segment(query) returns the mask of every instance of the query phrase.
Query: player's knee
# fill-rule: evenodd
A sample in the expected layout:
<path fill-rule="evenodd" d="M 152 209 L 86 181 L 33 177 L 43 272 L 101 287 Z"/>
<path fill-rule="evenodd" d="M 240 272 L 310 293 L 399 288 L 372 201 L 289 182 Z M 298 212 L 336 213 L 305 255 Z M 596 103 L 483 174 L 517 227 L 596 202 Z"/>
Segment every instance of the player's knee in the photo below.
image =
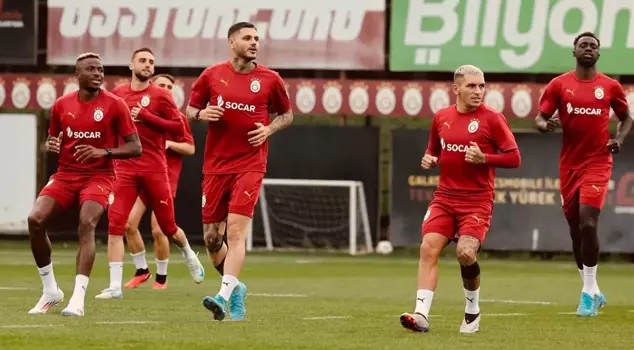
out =
<path fill-rule="evenodd" d="M 442 249 L 440 249 L 430 242 L 425 240 L 422 241 L 420 248 L 420 258 L 425 261 L 428 262 L 432 263 L 437 261 L 442 251 Z"/>
<path fill-rule="evenodd" d="M 79 221 L 79 232 L 82 233 L 86 234 L 90 233 L 94 234 L 98 221 L 98 219 L 93 217 L 84 216 L 80 216 Z"/>
<path fill-rule="evenodd" d="M 474 264 L 477 260 L 477 250 L 473 248 L 469 247 L 459 247 L 456 249 L 456 253 L 457 259 L 460 265 L 464 267 L 465 266 L 469 266 Z"/>
<path fill-rule="evenodd" d="M 125 234 L 128 235 L 132 235 L 136 233 L 137 229 L 137 228 L 134 224 L 129 221 L 128 221 L 125 226 Z"/>
<path fill-rule="evenodd" d="M 582 217 L 580 225 L 581 232 L 596 232 L 597 226 L 597 220 L 592 217 L 588 216 L 586 217 Z"/>
<path fill-rule="evenodd" d="M 165 235 L 164 234 L 160 228 L 161 227 L 152 227 L 151 232 L 154 239 L 157 240 L 161 238 Z"/>
<path fill-rule="evenodd" d="M 27 220 L 29 228 L 34 229 L 39 229 L 43 227 L 46 218 L 45 214 L 39 211 L 34 211 L 29 214 Z"/>
<path fill-rule="evenodd" d="M 223 239 L 224 235 L 220 231 L 220 223 L 214 223 L 205 225 L 204 230 L 204 239 L 206 247 L 209 253 L 215 254 L 222 249 L 223 243 Z"/>

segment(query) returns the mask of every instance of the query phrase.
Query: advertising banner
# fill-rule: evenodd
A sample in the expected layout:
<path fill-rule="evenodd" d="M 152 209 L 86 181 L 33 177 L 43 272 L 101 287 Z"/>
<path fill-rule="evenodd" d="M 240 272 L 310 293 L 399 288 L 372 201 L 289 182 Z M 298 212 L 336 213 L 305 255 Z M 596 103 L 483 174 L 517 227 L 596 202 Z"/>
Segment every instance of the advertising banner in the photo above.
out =
<path fill-rule="evenodd" d="M 218 0 L 190 0 L 183 2 L 164 0 L 105 0 L 48 0 L 48 63 L 54 65 L 73 65 L 78 54 L 89 51 L 101 54 L 106 65 L 127 66 L 132 52 L 139 47 L 149 47 L 154 51 L 158 66 L 185 67 L 205 67 L 229 59 L 229 48 L 227 36 L 229 27 L 237 22 L 246 21 L 254 23 L 258 29 L 260 44 L 258 62 L 271 68 L 302 69 L 352 69 L 361 70 L 384 69 L 385 17 L 385 0 L 307 0 L 303 1 L 287 0 L 244 0 L 237 2 Z"/>
<path fill-rule="evenodd" d="M 390 44 L 390 71 L 452 71 L 462 64 L 473 64 L 488 72 L 514 72 L 559 73 L 571 70 L 574 66 L 572 51 L 574 39 L 580 32 L 593 31 L 601 41 L 601 56 L 598 69 L 609 74 L 634 74 L 634 62 L 630 58 L 634 43 L 634 23 L 631 19 L 634 12 L 634 1 L 595 0 L 577 1 L 524 1 L 502 0 L 463 1 L 455 0 L 392 0 Z"/>
<path fill-rule="evenodd" d="M 489 250 L 536 251 L 571 251 L 569 229 L 561 207 L 560 187 L 558 166 L 561 143 L 561 134 L 515 134 L 522 156 L 522 166 L 517 169 L 496 169 L 496 181 L 495 206 L 491 228 L 486 238 L 484 248 Z M 391 217 L 390 238 L 395 247 L 416 247 L 420 245 L 421 224 L 438 183 L 438 169 L 427 171 L 420 168 L 420 161 L 425 152 L 429 136 L 428 131 L 408 130 L 401 129 L 392 131 L 392 158 Z M 634 144 L 626 142 L 621 154 L 616 155 L 609 190 L 599 223 L 599 233 L 602 252 L 634 253 L 634 231 L 630 230 L 634 215 Z"/>
<path fill-rule="evenodd" d="M 38 33 L 37 4 L 37 0 L 0 0 L 0 64 L 13 64 L 34 65 L 37 61 L 37 37 Z"/>
<path fill-rule="evenodd" d="M 359 115 L 377 117 L 432 117 L 435 112 L 456 102 L 449 83 L 428 81 L 333 80 L 319 79 L 283 79 L 290 96 L 293 110 L 296 115 L 333 115 L 344 116 Z M 70 92 L 77 90 L 77 82 L 73 75 L 0 74 L 0 108 L 33 109 L 50 109 L 57 98 Z M 510 83 L 492 83 L 487 85 L 484 103 L 501 112 L 508 118 L 534 118 L 537 114 L 538 100 L 546 85 L 540 84 Z M 184 110 L 188 101 L 195 77 L 176 77 L 176 82 L 172 91 L 177 106 Z M 128 77 L 107 76 L 102 87 L 109 90 L 118 85 L 130 82 Z M 634 85 L 624 85 L 631 112 L 634 116 Z"/>

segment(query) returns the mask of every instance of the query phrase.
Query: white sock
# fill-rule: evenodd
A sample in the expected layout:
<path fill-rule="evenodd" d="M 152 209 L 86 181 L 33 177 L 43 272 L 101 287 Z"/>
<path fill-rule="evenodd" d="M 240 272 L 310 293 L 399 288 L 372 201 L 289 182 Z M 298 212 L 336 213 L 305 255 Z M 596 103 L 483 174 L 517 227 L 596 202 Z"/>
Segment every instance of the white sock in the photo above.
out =
<path fill-rule="evenodd" d="M 186 238 L 184 247 L 179 247 L 177 246 L 181 251 L 185 259 L 188 259 L 195 256 L 196 255 L 194 251 L 191 248 Z"/>
<path fill-rule="evenodd" d="M 38 269 L 38 272 L 41 278 L 43 286 L 44 293 L 52 293 L 58 291 L 58 286 L 54 274 L 52 261 L 50 264 Z"/>
<path fill-rule="evenodd" d="M 145 256 L 145 250 L 135 254 L 131 254 L 134 264 L 135 262 L 136 269 L 148 269 L 148 265 Z"/>
<path fill-rule="evenodd" d="M 583 292 L 592 295 L 596 295 L 600 294 L 600 292 L 596 278 L 598 264 L 592 267 L 583 266 L 584 275 Z"/>
<path fill-rule="evenodd" d="M 579 271 L 580 276 L 583 284 L 584 281 L 584 270 L 582 269 L 578 269 Z"/>
<path fill-rule="evenodd" d="M 220 290 L 218 294 L 222 296 L 225 300 L 229 300 L 230 297 L 234 289 L 238 283 L 238 279 L 235 277 L 231 275 L 224 275 L 222 278 L 222 282 Z"/>
<path fill-rule="evenodd" d="M 110 286 L 108 287 L 115 289 L 121 289 L 122 284 L 123 266 L 123 262 L 111 262 L 109 263 L 110 271 Z"/>
<path fill-rule="evenodd" d="M 168 259 L 162 260 L 158 260 L 157 258 L 156 263 L 157 267 L 156 274 L 159 275 L 167 275 L 168 261 Z"/>
<path fill-rule="evenodd" d="M 417 292 L 415 311 L 415 313 L 419 313 L 428 318 L 433 299 L 434 292 L 430 290 L 419 289 Z"/>
<path fill-rule="evenodd" d="M 480 289 L 479 288 L 475 291 L 471 291 L 464 289 L 464 291 L 466 302 L 465 313 L 472 314 L 477 314 L 480 312 L 479 305 L 479 293 Z"/>
<path fill-rule="evenodd" d="M 85 299 L 86 290 L 89 282 L 89 277 L 84 275 L 78 274 L 75 280 L 75 285 L 73 294 L 68 304 L 79 304 L 84 305 Z"/>

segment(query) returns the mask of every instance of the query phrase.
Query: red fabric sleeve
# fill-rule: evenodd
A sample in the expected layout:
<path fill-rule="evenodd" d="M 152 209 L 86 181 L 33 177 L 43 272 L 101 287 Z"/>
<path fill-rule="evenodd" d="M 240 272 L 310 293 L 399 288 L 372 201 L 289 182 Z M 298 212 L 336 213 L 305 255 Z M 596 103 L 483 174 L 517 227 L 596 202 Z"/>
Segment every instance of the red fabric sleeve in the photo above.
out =
<path fill-rule="evenodd" d="M 561 91 L 560 78 L 555 78 L 547 85 L 539 103 L 539 111 L 543 113 L 548 115 L 552 115 L 558 110 L 560 102 L 560 93 Z"/>
<path fill-rule="evenodd" d="M 509 151 L 504 153 L 494 154 L 485 154 L 485 164 L 491 167 L 506 168 L 518 168 L 521 164 L 521 156 L 518 148 Z"/>
<path fill-rule="evenodd" d="M 211 74 L 211 68 L 207 68 L 201 74 L 194 83 L 192 87 L 192 91 L 188 105 L 195 108 L 200 109 L 204 109 L 207 105 L 211 98 L 209 75 Z"/>
<path fill-rule="evenodd" d="M 611 107 L 615 113 L 622 113 L 629 110 L 629 108 L 625 92 L 621 84 L 615 81 L 612 88 L 612 95 L 610 103 Z"/>
<path fill-rule="evenodd" d="M 291 109 L 291 103 L 284 83 L 282 79 L 279 74 L 275 74 L 275 80 L 272 91 L 271 90 L 270 101 L 271 111 L 279 115 L 283 114 L 287 112 Z"/>
<path fill-rule="evenodd" d="M 430 136 L 427 149 L 424 154 L 429 154 L 436 157 L 439 157 L 442 147 L 440 142 L 438 126 L 437 125 L 437 117 L 435 116 L 433 120 L 430 132 Z"/>
<path fill-rule="evenodd" d="M 132 119 L 130 112 L 124 100 L 119 98 L 116 102 L 117 112 L 115 125 L 116 125 L 118 135 L 123 138 L 133 134 L 137 134 L 137 130 Z"/>
<path fill-rule="evenodd" d="M 58 137 L 60 132 L 61 132 L 61 117 L 58 110 L 59 108 L 58 103 L 59 105 L 59 101 L 57 101 L 52 108 L 50 112 L 50 121 L 49 125 L 48 134 L 49 135 L 53 137 Z"/>

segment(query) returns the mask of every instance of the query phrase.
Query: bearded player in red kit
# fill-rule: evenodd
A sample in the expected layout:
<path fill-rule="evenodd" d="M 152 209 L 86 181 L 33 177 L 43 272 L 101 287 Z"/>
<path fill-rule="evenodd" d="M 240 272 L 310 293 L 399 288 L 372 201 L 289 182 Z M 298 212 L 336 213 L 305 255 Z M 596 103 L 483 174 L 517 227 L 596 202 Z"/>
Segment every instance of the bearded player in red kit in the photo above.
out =
<path fill-rule="evenodd" d="M 503 115 L 482 104 L 485 88 L 484 74 L 476 67 L 468 65 L 457 68 L 454 74 L 453 92 L 457 97 L 456 104 L 436 112 L 433 120 L 428 147 L 420 165 L 427 170 L 440 164 L 440 182 L 423 220 L 418 275 L 418 286 L 414 313 L 405 313 L 399 318 L 402 326 L 412 331 L 425 332 L 429 330 L 428 317 L 438 280 L 438 262 L 441 253 L 452 240 L 457 241 L 456 253 L 460 267 L 466 301 L 465 316 L 460 328 L 460 333 L 473 333 L 478 332 L 481 318 L 479 304 L 480 270 L 477 257 L 490 225 L 494 200 L 495 168 L 518 168 L 521 162 L 520 153 L 514 137 Z"/>
<path fill-rule="evenodd" d="M 560 188 L 563 211 L 569 226 L 575 260 L 583 281 L 583 286 L 579 305 L 576 312 L 578 316 L 589 317 L 598 315 L 598 309 L 606 304 L 606 298 L 599 288 L 596 278 L 600 250 L 597 229 L 599 217 L 607 192 L 613 163 L 612 154 L 617 154 L 632 126 L 629 109 L 624 90 L 617 81 L 597 72 L 596 64 L 600 55 L 600 41 L 593 33 L 585 32 L 575 38 L 573 54 L 576 60 L 576 70 L 556 77 L 548 84 L 540 101 L 536 127 L 541 132 L 552 132 L 561 126 L 563 133 L 563 141 L 560 158 Z M 619 122 L 614 138 L 610 137 L 609 127 L 610 109 L 614 110 Z M 558 117 L 552 117 L 558 111 Z"/>
<path fill-rule="evenodd" d="M 247 287 L 237 279 L 245 261 L 247 231 L 259 194 L 266 168 L 268 148 L 267 140 L 272 134 L 289 126 L 293 119 L 290 102 L 284 83 L 278 73 L 254 62 L 259 46 L 258 32 L 253 24 L 245 22 L 233 24 L 228 31 L 228 39 L 232 55 L 231 60 L 207 68 L 195 82 L 186 114 L 190 119 L 209 122 L 205 149 L 202 190 L 204 238 L 210 259 L 216 267 L 224 265 L 221 287 L 216 297 L 204 297 L 203 305 L 213 313 L 214 319 L 221 320 L 225 319 L 228 301 L 231 320 L 243 320 L 246 312 L 244 302 Z M 223 242 L 223 233 L 220 228 L 226 221 L 227 246 Z M 269 113 L 278 115 L 271 123 Z"/>
<path fill-rule="evenodd" d="M 135 276 L 123 287 L 128 288 L 135 288 L 149 280 L 151 275 L 145 256 L 145 245 L 139 230 L 139 225 L 143 215 L 148 207 L 144 204 L 149 202 L 146 194 L 142 193 L 137 200 L 128 218 L 128 222 L 126 226 L 126 239 L 128 247 L 136 267 Z M 183 116 L 185 131 L 183 135 L 176 138 L 167 133 L 166 138 L 166 158 L 172 195 L 175 199 L 183 162 L 183 156 L 189 156 L 195 154 L 195 147 L 191 129 L 188 120 Z M 159 226 L 154 212 L 152 212 L 150 225 L 155 247 L 154 252 L 156 260 L 156 274 L 153 289 L 167 289 L 167 270 L 170 251 L 169 241 Z M 166 74 L 160 74 L 151 78 L 151 83 L 161 88 L 171 91 L 175 83 L 174 77 Z"/>
<path fill-rule="evenodd" d="M 75 70 L 80 90 L 60 97 L 52 107 L 46 147 L 47 151 L 59 154 L 57 172 L 51 176 L 48 183 L 41 191 L 28 218 L 31 247 L 43 285 L 43 296 L 28 314 L 44 314 L 53 306 L 63 301 L 64 294 L 58 286 L 54 276 L 51 258 L 51 244 L 46 233 L 47 223 L 61 210 L 67 209 L 79 200 L 79 245 L 74 292 L 62 314 L 68 316 L 83 316 L 86 290 L 95 257 L 95 229 L 108 204 L 112 202 L 112 190 L 115 177 L 112 159 L 132 158 L 141 155 L 142 147 L 129 111 L 123 100 L 101 88 L 104 77 L 103 65 L 98 54 L 88 53 L 79 56 L 76 61 Z M 126 144 L 117 148 L 119 138 L 123 138 Z"/>
<path fill-rule="evenodd" d="M 165 152 L 165 134 L 170 133 L 176 138 L 184 134 L 184 121 L 169 91 L 150 83 L 150 79 L 154 73 L 154 56 L 151 50 L 146 47 L 133 51 L 130 66 L 132 77 L 131 83 L 118 86 L 112 92 L 123 98 L 129 108 L 137 127 L 143 148 L 143 153 L 138 159 L 119 161 L 116 165 L 117 178 L 114 189 L 114 200 L 108 212 L 109 225 L 108 232 L 108 257 L 110 268 L 110 285 L 95 297 L 101 299 L 115 299 L 122 298 L 122 275 L 124 252 L 123 238 L 129 216 L 138 196 L 143 193 L 147 200 L 146 204 L 152 208 L 161 231 L 181 249 L 187 266 L 194 281 L 199 284 L 204 278 L 204 270 L 196 254 L 191 248 L 184 233 L 175 223 L 174 204 L 167 167 Z"/>

